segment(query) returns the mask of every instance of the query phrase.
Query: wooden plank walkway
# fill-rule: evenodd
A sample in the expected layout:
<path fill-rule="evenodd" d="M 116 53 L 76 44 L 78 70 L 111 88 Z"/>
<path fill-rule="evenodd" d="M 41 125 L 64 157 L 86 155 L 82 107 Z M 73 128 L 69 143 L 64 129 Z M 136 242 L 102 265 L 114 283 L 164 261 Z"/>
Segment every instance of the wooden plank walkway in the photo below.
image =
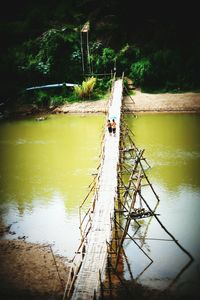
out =
<path fill-rule="evenodd" d="M 100 176 L 98 184 L 98 190 L 97 199 L 94 210 L 91 228 L 87 238 L 86 251 L 82 265 L 77 277 L 74 288 L 74 291 L 71 299 L 76 300 L 93 299 L 95 291 L 99 293 L 99 269 L 101 274 L 105 274 L 105 270 L 107 259 L 107 245 L 106 241 L 110 242 L 111 238 L 111 219 L 114 214 L 114 206 L 115 198 L 117 195 L 117 167 L 119 160 L 120 123 L 121 114 L 123 83 L 121 79 L 114 81 L 113 95 L 108 114 L 109 118 L 116 117 L 116 136 L 110 136 L 106 127 L 105 129 L 104 148 L 104 158 L 101 163 L 101 167 Z"/>

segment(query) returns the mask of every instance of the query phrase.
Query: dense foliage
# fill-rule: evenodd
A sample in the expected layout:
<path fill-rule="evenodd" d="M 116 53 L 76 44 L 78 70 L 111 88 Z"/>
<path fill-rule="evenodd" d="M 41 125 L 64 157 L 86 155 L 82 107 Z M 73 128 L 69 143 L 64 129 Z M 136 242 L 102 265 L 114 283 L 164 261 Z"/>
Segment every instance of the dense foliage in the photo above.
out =
<path fill-rule="evenodd" d="M 164 5 L 163 7 L 148 5 L 143 1 L 138 2 L 127 0 L 120 1 L 116 0 L 104 0 L 100 1 L 90 0 L 31 1 L 13 0 L 12 4 L 8 1 L 1 10 L 0 29 L 1 40 L 0 61 L 1 81 L 0 102 L 13 103 L 20 100 L 31 101 L 37 96 L 43 103 L 47 97 L 45 90 L 33 94 L 24 91 L 28 87 L 54 83 L 70 82 L 79 84 L 87 78 L 83 73 L 82 56 L 80 40 L 80 30 L 86 21 L 90 21 L 89 40 L 90 53 L 86 60 L 90 62 L 90 76 L 97 73 L 106 75 L 97 80 L 97 87 L 105 90 L 109 85 L 110 74 L 116 68 L 118 77 L 124 72 L 126 76 L 132 79 L 135 85 L 145 91 L 179 91 L 200 90 L 200 45 L 198 16 L 195 15 L 195 7 L 184 9 L 183 3 L 181 9 Z M 64 89 L 51 92 L 49 104 L 61 103 L 70 92 Z M 189 17 L 192 12 L 192 20 L 185 22 Z"/>
<path fill-rule="evenodd" d="M 86 78 L 88 79 L 84 81 L 83 80 L 82 85 L 78 85 L 74 87 L 75 93 L 76 95 L 82 99 L 89 99 L 91 96 L 93 92 L 95 84 L 96 84 L 96 78 L 94 77 L 90 77 L 92 78 Z"/>

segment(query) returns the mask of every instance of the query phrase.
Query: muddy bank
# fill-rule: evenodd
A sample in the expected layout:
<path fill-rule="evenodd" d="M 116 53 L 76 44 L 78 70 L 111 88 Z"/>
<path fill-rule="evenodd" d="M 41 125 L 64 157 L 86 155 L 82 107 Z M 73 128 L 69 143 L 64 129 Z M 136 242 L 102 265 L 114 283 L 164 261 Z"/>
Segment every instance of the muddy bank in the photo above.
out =
<path fill-rule="evenodd" d="M 28 243 L 24 241 L 12 240 L 13 241 L 4 240 L 0 240 L 0 299 L 62 299 L 63 295 L 63 290 L 67 281 L 69 268 L 67 262 L 61 257 L 53 254 L 49 245 L 40 245 Z"/>

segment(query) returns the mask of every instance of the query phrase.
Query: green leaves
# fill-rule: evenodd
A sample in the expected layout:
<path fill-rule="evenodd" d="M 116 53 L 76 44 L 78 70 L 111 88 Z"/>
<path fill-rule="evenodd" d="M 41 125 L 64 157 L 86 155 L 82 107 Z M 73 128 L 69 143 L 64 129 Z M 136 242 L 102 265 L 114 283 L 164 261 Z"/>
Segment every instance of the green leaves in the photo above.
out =
<path fill-rule="evenodd" d="M 93 91 L 94 87 L 96 83 L 96 78 L 94 77 L 90 77 L 92 78 L 89 78 L 85 81 L 82 82 L 82 85 L 75 86 L 74 88 L 75 94 L 79 97 L 83 99 L 89 99 Z"/>
<path fill-rule="evenodd" d="M 135 84 L 139 85 L 143 83 L 144 83 L 145 79 L 150 74 L 151 70 L 151 64 L 149 60 L 150 59 L 144 58 L 131 65 L 131 70 L 130 74 L 131 76 L 134 80 Z"/>
<path fill-rule="evenodd" d="M 114 63 L 116 56 L 115 50 L 111 48 L 105 47 L 103 47 L 102 43 L 98 42 L 94 42 L 91 46 L 91 55 L 90 57 L 94 72 L 95 73 L 106 73 L 111 72 L 112 68 L 113 70 Z"/>

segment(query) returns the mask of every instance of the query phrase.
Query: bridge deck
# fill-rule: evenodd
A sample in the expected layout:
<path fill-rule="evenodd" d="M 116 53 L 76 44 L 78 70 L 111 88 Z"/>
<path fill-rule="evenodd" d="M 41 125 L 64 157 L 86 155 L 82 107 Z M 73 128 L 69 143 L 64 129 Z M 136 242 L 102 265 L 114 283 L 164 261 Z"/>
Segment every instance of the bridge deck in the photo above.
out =
<path fill-rule="evenodd" d="M 114 204 L 117 191 L 117 165 L 119 161 L 119 150 L 120 128 L 121 109 L 122 101 L 122 81 L 121 79 L 114 82 L 113 97 L 109 109 L 109 117 L 115 116 L 117 125 L 116 128 L 116 136 L 110 136 L 106 128 L 104 143 L 104 158 L 101 165 L 100 178 L 98 184 L 98 194 L 93 216 L 92 226 L 88 235 L 86 247 L 86 251 L 84 259 L 76 281 L 73 294 L 71 299 L 88 299 L 93 299 L 94 291 L 98 292 L 99 286 L 99 269 L 104 275 L 107 259 L 107 246 L 106 241 L 110 241 L 111 237 L 111 218 L 114 213 Z"/>

